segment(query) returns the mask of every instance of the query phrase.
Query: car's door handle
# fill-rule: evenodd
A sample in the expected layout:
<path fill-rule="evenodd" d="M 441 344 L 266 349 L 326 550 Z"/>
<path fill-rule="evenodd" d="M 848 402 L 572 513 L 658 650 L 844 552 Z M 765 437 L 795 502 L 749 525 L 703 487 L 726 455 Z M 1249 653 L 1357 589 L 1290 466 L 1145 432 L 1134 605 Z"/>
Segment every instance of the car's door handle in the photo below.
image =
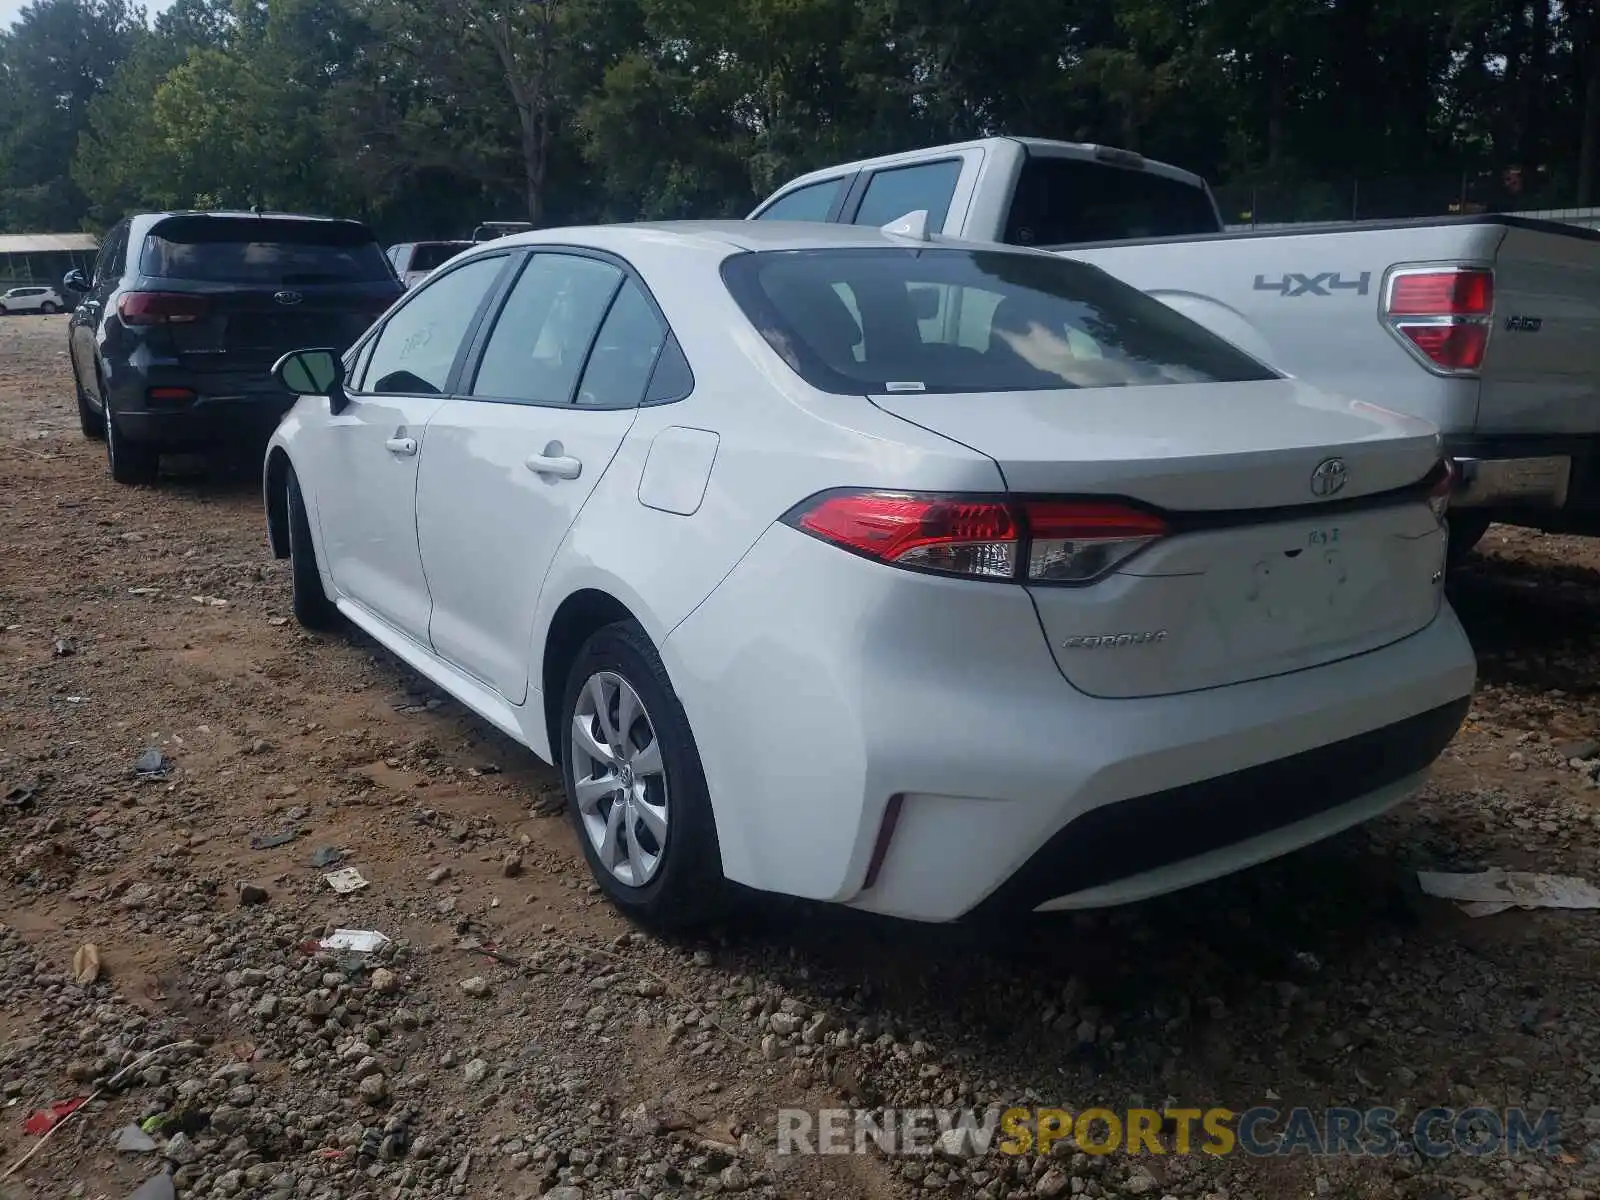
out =
<path fill-rule="evenodd" d="M 417 454 L 418 444 L 415 439 L 408 437 L 394 437 L 386 440 L 386 448 L 397 455 L 411 456 Z"/>
<path fill-rule="evenodd" d="M 564 480 L 572 480 L 578 478 L 581 473 L 581 461 L 575 457 L 562 456 L 532 455 L 526 461 L 526 466 L 533 472 L 542 476 L 549 476 Z"/>

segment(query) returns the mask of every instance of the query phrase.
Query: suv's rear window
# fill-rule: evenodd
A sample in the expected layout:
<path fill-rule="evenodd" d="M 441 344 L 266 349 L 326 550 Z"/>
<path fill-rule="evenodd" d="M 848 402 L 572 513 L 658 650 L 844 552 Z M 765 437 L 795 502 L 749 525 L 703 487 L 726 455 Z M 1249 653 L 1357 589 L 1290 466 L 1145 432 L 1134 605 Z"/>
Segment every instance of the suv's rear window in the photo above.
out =
<path fill-rule="evenodd" d="M 796 372 L 818 389 L 845 394 L 896 392 L 980 392 L 1207 382 L 1240 382 L 1277 378 L 1276 373 L 1191 320 L 1087 263 L 1040 254 L 959 249 L 867 248 L 748 253 L 727 258 L 721 271 L 731 292 L 753 324 Z"/>
<path fill-rule="evenodd" d="M 434 243 L 420 243 L 414 248 L 408 270 L 413 271 L 432 271 L 463 250 L 470 248 L 474 244 L 469 242 L 438 242 Z"/>
<path fill-rule="evenodd" d="M 1087 160 L 1033 155 L 1024 162 L 1014 194 L 1003 240 L 1012 244 L 1042 246 L 1213 233 L 1220 229 L 1217 213 L 1208 193 L 1200 187 L 1147 170 L 1120 167 Z"/>
<path fill-rule="evenodd" d="M 392 268 L 371 232 L 359 224 L 235 218 L 179 218 L 162 221 L 145 239 L 140 268 L 144 275 L 198 281 L 298 285 L 378 282 L 393 279 Z"/>

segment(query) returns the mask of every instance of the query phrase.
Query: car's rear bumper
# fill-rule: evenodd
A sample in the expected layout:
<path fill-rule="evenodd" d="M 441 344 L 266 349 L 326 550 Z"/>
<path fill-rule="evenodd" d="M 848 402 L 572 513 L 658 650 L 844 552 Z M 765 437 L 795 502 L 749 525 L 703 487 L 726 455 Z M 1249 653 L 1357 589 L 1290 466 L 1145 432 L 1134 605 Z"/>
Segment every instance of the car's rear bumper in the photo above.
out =
<path fill-rule="evenodd" d="M 135 363 L 112 369 L 106 382 L 110 407 L 120 432 L 127 440 L 175 451 L 263 443 L 294 404 L 298 397 L 273 387 L 264 371 L 259 376 L 231 374 L 212 376 L 153 361 L 149 365 Z M 162 389 L 185 389 L 193 398 L 163 400 L 151 394 Z"/>
<path fill-rule="evenodd" d="M 900 572 L 775 526 L 702 605 L 666 639 L 662 655 L 694 728 L 712 797 L 727 875 L 751 886 L 922 920 L 953 920 L 987 904 L 1031 908 L 1121 902 L 1238 869 L 1354 824 L 1408 796 L 1461 721 L 1476 673 L 1472 650 L 1448 604 L 1427 628 L 1382 650 L 1292 674 L 1182 695 L 1118 700 L 1088 698 L 1062 680 L 1023 589 Z"/>

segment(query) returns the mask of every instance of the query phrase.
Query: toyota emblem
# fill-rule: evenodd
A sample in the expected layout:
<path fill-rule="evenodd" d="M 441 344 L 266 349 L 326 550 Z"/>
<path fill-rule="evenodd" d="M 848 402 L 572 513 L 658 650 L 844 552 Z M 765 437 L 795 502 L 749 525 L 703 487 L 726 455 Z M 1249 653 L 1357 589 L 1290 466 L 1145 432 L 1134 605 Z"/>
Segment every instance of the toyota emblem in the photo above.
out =
<path fill-rule="evenodd" d="M 1310 490 L 1316 496 L 1322 498 L 1332 497 L 1344 488 L 1347 477 L 1347 468 L 1343 459 L 1335 457 L 1324 460 L 1318 464 L 1310 475 Z"/>
<path fill-rule="evenodd" d="M 288 290 L 283 290 L 274 294 L 274 300 L 278 303 L 284 305 L 295 305 L 300 303 L 303 298 L 302 294 L 296 291 Z"/>

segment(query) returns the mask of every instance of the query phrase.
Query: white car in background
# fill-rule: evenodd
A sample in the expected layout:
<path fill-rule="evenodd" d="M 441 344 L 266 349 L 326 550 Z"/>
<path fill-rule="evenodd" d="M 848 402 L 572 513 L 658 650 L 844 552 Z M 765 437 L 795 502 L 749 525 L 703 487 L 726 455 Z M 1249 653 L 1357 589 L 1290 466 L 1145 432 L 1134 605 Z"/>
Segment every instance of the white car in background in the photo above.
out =
<path fill-rule="evenodd" d="M 727 882 L 932 922 L 988 910 L 1050 910 L 1115 904 L 1178 888 L 1285 853 L 1381 813 L 1412 794 L 1465 715 L 1475 657 L 1442 591 L 1449 470 L 1430 425 L 1288 380 L 1172 310 L 1092 266 L 1040 252 L 929 239 L 918 216 L 883 230 L 794 223 L 693 223 L 545 230 L 490 242 L 426 279 L 343 356 L 311 349 L 281 359 L 277 378 L 303 397 L 271 438 L 264 479 L 272 549 L 292 561 L 295 613 L 312 628 L 346 618 L 562 773 L 583 852 L 606 895 L 631 917 L 685 923 L 713 913 Z"/>
<path fill-rule="evenodd" d="M 386 253 L 403 285 L 409 289 L 427 277 L 429 273 L 446 262 L 456 254 L 471 247 L 474 243 L 467 241 L 432 241 L 400 244 L 389 247 Z"/>
<path fill-rule="evenodd" d="M 63 302 L 61 295 L 53 288 L 45 286 L 24 286 L 11 289 L 0 295 L 0 315 L 27 313 L 52 314 L 62 311 L 67 307 Z"/>

